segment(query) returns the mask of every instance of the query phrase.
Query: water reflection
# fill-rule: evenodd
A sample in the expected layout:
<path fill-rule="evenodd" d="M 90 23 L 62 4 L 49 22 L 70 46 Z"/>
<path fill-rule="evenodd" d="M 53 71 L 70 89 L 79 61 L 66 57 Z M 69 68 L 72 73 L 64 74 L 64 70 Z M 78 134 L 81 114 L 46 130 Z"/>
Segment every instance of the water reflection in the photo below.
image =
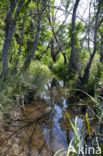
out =
<path fill-rule="evenodd" d="M 89 111 L 86 104 L 81 102 L 76 102 L 72 100 L 72 104 L 71 102 L 68 98 L 69 94 L 67 90 L 65 87 L 63 82 L 56 82 L 56 80 L 52 80 L 54 81 L 49 83 L 45 86 L 45 90 L 41 95 L 40 99 L 36 98 L 34 102 L 26 106 L 24 111 L 19 113 L 18 118 L 13 118 L 11 124 L 10 122 L 8 132 L 5 132 L 6 136 L 8 136 L 8 133 L 13 137 L 9 139 L 9 142 L 7 141 L 5 146 L 0 149 L 1 150 L 0 154 L 3 155 L 3 154 L 8 152 L 10 156 L 11 152 L 13 156 L 15 156 L 15 150 L 19 156 L 21 152 L 23 156 L 53 156 L 55 152 L 59 150 L 59 149 L 63 149 L 62 153 L 68 149 L 68 145 L 73 137 L 74 137 L 74 142 L 72 143 L 75 147 L 75 140 L 76 140 L 74 132 L 69 121 L 65 114 L 66 111 L 69 115 L 73 123 L 75 123 L 75 119 L 77 115 L 76 127 L 78 130 L 78 135 L 81 136 L 82 144 L 83 147 L 84 145 L 85 140 L 88 144 L 89 147 L 93 141 L 93 137 L 95 136 L 96 127 L 97 123 L 97 119 L 94 119 Z M 88 113 L 93 118 L 90 122 L 92 129 L 92 136 L 91 140 L 87 136 L 87 130 L 86 126 L 85 115 L 88 112 Z M 101 144 L 103 144 L 102 136 L 98 139 L 101 140 Z M 11 148 L 12 145 L 13 149 L 7 149 L 6 147 L 10 147 Z M 101 132 L 103 127 L 101 124 Z M 7 140 L 7 137 L 3 139 Z M 17 143 L 15 143 L 14 145 L 15 139 Z M 65 153 L 64 156 L 66 155 Z"/>
<path fill-rule="evenodd" d="M 47 124 L 51 124 L 50 125 L 49 129 L 48 126 L 45 125 L 45 127 L 43 131 L 45 136 L 45 138 L 49 146 L 53 153 L 54 153 L 59 149 L 64 148 L 62 149 L 67 150 L 68 146 L 66 132 L 67 131 L 63 130 L 62 123 L 62 113 L 63 113 L 61 108 L 59 108 L 61 107 L 55 104 L 53 109 L 53 113 L 50 118 L 48 122 L 50 122 Z"/>
<path fill-rule="evenodd" d="M 48 144 L 50 148 L 53 153 L 54 154 L 57 150 L 62 149 L 64 149 L 64 151 L 67 151 L 68 147 L 68 144 L 73 137 L 74 137 L 74 133 L 70 124 L 66 117 L 64 112 L 66 111 L 70 114 L 71 120 L 73 120 L 74 122 L 75 117 L 80 114 L 81 116 L 81 108 L 78 106 L 73 106 L 69 105 L 68 107 L 67 100 L 68 94 L 66 94 L 66 88 L 63 87 L 63 83 L 60 84 L 60 85 L 53 80 L 53 82 L 51 86 L 47 91 L 47 94 L 41 94 L 43 99 L 43 95 L 44 95 L 44 99 L 51 105 L 52 109 L 52 113 L 49 118 L 47 123 L 45 123 L 43 131 L 46 141 Z M 78 133 L 80 135 L 84 124 L 83 121 L 84 120 L 80 117 L 78 117 L 78 121 L 77 125 L 79 130 Z M 86 112 L 85 106 L 83 106 L 85 110 Z M 85 113 L 84 110 L 83 113 Z M 82 109 L 83 111 L 83 108 Z"/>
<path fill-rule="evenodd" d="M 84 147 L 84 142 L 86 142 L 87 133 L 88 133 L 86 126 L 86 120 L 85 116 L 88 111 L 88 108 L 86 102 L 84 103 L 78 100 L 78 101 L 74 99 L 74 102 L 72 98 L 72 104 L 68 99 L 68 94 L 65 87 L 64 88 L 63 83 L 57 83 L 54 79 L 52 85 L 49 85 L 49 87 L 47 90 L 47 92 L 44 97 L 42 96 L 50 105 L 50 106 L 52 109 L 52 113 L 48 119 L 48 121 L 49 122 L 45 123 L 43 131 L 45 138 L 45 139 L 53 154 L 58 150 L 60 149 L 64 149 L 64 151 L 67 151 L 68 145 L 70 142 L 72 138 L 74 138 L 74 142 L 72 143 L 75 147 L 75 140 L 76 140 L 74 131 L 73 130 L 64 112 L 68 112 L 69 115 L 73 123 L 74 123 L 75 118 L 77 117 L 76 127 L 78 130 L 78 134 L 80 137 L 82 141 L 80 142 L 82 142 L 81 146 Z M 91 124 L 94 123 L 94 119 L 91 123 L 91 120 L 90 123 L 93 129 L 96 126 Z M 90 140 L 89 140 L 88 145 L 89 147 L 90 142 Z M 90 112 L 89 114 L 91 114 Z M 92 115 L 91 116 L 92 118 Z"/>

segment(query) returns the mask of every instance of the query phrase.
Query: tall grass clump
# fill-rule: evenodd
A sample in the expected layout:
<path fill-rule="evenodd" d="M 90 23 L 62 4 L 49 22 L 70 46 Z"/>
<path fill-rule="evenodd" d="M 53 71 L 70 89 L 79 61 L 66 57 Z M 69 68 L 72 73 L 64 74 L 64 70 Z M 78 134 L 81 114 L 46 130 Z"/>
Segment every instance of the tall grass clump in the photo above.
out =
<path fill-rule="evenodd" d="M 67 112 L 65 113 L 69 123 L 70 123 L 71 126 L 74 133 L 74 135 L 70 142 L 69 141 L 68 149 L 67 151 L 63 151 L 63 149 L 59 149 L 54 155 L 55 156 L 62 156 L 65 152 L 65 156 L 78 156 L 78 144 L 84 151 L 82 151 L 82 155 L 85 155 L 85 151 L 85 147 L 89 147 L 91 144 L 91 147 L 97 147 L 101 148 L 101 152 L 103 152 L 103 144 L 101 144 L 101 139 L 98 138 L 101 138 L 101 134 L 100 129 L 102 125 L 103 128 L 103 106 L 102 101 L 100 101 L 98 97 L 95 98 L 90 95 L 84 91 L 78 89 L 74 89 L 77 91 L 81 91 L 84 95 L 88 97 L 88 98 L 92 103 L 92 105 L 88 105 L 88 103 L 86 104 L 87 106 L 87 111 L 85 115 L 83 119 L 83 127 L 80 134 L 79 135 L 78 130 L 77 121 L 78 117 L 76 117 L 74 123 Z M 95 119 L 97 120 L 97 124 L 95 126 L 95 134 L 92 130 L 93 127 L 91 125 L 91 119 Z M 86 138 L 87 135 L 89 139 L 87 140 L 86 140 L 85 136 Z M 89 113 L 88 111 L 89 109 L 90 111 Z M 103 153 L 97 155 L 99 155 L 99 156 Z M 84 99 L 83 101 L 85 102 Z M 103 101 L 103 98 L 102 99 Z"/>
<path fill-rule="evenodd" d="M 19 74 L 13 75 L 9 75 L 7 79 L 4 82 L 1 78 L 0 81 L 0 89 L 1 87 L 0 96 L 0 105 L 5 107 L 6 106 L 13 105 L 17 105 L 15 104 L 23 101 L 21 100 L 25 99 L 25 96 L 30 96 L 30 94 L 34 95 L 36 90 L 36 92 L 41 91 L 43 90 L 46 83 L 47 83 L 51 76 L 51 73 L 47 66 L 44 65 L 37 61 L 31 63 L 29 69 L 26 70 L 28 71 L 22 72 L 17 73 Z"/>
<path fill-rule="evenodd" d="M 48 83 L 49 78 L 50 80 L 51 74 L 51 73 L 48 67 L 40 62 L 38 61 L 34 61 L 36 62 L 32 62 L 30 65 L 29 69 L 25 72 L 23 74 L 23 79 L 25 83 L 33 85 L 37 88 L 42 91 L 43 88 L 44 90 L 44 86 Z"/>
<path fill-rule="evenodd" d="M 59 156 L 57 155 L 62 156 L 64 153 L 65 155 L 66 156 L 77 156 L 78 154 L 78 144 L 80 148 L 82 148 L 84 143 L 83 142 L 84 128 L 83 126 L 82 132 L 83 133 L 79 134 L 78 119 L 77 115 L 75 118 L 75 121 L 73 122 L 70 117 L 68 113 L 67 112 L 65 113 L 69 123 L 70 123 L 71 126 L 74 132 L 74 135 L 69 144 L 68 147 L 67 151 L 63 151 L 63 149 L 58 150 L 54 155 L 55 156 Z M 84 151 L 82 151 L 83 156 L 84 155 Z"/>
<path fill-rule="evenodd" d="M 60 53 L 59 58 L 54 64 L 53 62 L 52 68 L 52 72 L 59 77 L 59 79 L 63 80 L 67 80 L 68 78 L 68 65 L 66 64 L 64 64 L 64 59 L 62 55 Z"/>

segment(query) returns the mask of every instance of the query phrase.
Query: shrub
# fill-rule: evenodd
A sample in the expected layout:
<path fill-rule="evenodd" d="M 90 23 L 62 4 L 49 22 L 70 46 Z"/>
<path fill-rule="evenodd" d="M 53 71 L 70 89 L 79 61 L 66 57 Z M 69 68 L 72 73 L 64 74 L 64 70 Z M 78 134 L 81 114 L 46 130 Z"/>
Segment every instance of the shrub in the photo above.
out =
<path fill-rule="evenodd" d="M 31 63 L 29 68 L 26 72 L 20 73 L 14 76 L 10 75 L 6 81 L 4 83 L 2 79 L 0 79 L 0 89 L 1 87 L 0 96 L 0 102 L 1 106 L 5 107 L 6 106 L 17 105 L 15 104 L 23 102 L 25 101 L 25 95 L 27 99 L 27 101 L 29 96 L 29 99 L 32 94 L 32 99 L 35 94 L 35 91 L 42 91 L 42 88 L 43 90 L 46 83 L 47 83 L 50 78 L 51 74 L 51 73 L 47 66 L 46 66 L 42 64 L 37 61 Z M 24 101 L 22 101 L 23 99 Z"/>
<path fill-rule="evenodd" d="M 65 65 L 64 63 L 64 59 L 62 55 L 61 54 L 57 62 L 53 64 L 52 69 L 53 73 L 57 75 L 61 80 L 68 80 L 68 65 Z"/>
<path fill-rule="evenodd" d="M 49 69 L 46 65 L 44 65 L 41 63 L 37 61 L 33 62 L 30 64 L 30 65 L 29 69 L 24 73 L 23 74 L 23 79 L 25 82 L 26 83 L 31 83 L 29 84 L 33 85 L 40 90 L 41 90 L 43 89 L 45 85 L 48 81 L 50 79 L 51 73 Z"/>

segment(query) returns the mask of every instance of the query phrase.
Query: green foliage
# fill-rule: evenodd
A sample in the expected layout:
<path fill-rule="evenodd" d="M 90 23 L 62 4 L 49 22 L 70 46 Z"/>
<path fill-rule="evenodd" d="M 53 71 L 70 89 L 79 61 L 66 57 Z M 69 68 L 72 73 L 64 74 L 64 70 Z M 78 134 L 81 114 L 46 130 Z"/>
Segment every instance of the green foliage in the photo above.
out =
<path fill-rule="evenodd" d="M 50 55 L 51 55 L 50 52 L 50 51 L 44 55 L 43 54 L 41 60 L 42 64 L 43 64 L 49 67 L 50 69 L 52 67 L 53 63 L 52 59 Z"/>
<path fill-rule="evenodd" d="M 98 84 L 101 80 L 102 82 L 102 72 L 103 74 L 102 70 L 102 66 L 99 62 L 99 56 L 97 53 L 92 63 L 91 70 L 90 68 L 89 80 L 87 84 L 85 85 L 85 89 L 88 93 L 89 90 L 90 92 L 94 90 L 95 93 L 98 87 Z M 86 61 L 87 63 L 87 60 Z"/>
<path fill-rule="evenodd" d="M 67 24 L 68 20 L 63 23 L 59 22 L 56 16 L 56 11 L 55 7 L 50 7 L 48 10 L 48 6 L 43 14 L 41 23 L 40 28 L 40 34 L 39 39 L 34 57 L 34 60 L 38 59 L 40 63 L 36 62 L 38 65 L 37 67 L 36 64 L 32 62 L 29 69 L 25 74 L 31 82 L 32 83 L 38 86 L 42 85 L 42 79 L 47 73 L 47 78 L 49 74 L 49 72 L 45 69 L 44 71 L 45 75 L 42 75 L 42 70 L 40 67 L 44 68 L 47 66 L 52 70 L 54 74 L 61 79 L 67 81 L 70 85 L 71 86 L 76 86 L 77 81 L 78 77 L 78 73 L 81 72 L 81 76 L 85 75 L 84 74 L 84 70 L 89 60 L 90 55 L 88 51 L 88 37 L 83 38 L 87 32 L 88 29 L 91 24 L 91 23 L 95 23 L 95 12 L 92 13 L 92 19 L 89 24 L 83 25 L 85 24 L 81 21 L 83 20 L 76 20 L 76 25 L 74 33 L 72 30 L 72 23 Z M 27 0 L 26 0 L 23 6 L 20 11 L 20 13 L 17 19 L 15 32 L 13 38 L 12 37 L 12 42 L 10 47 L 9 56 L 10 71 L 11 71 L 15 68 L 15 64 L 19 57 L 19 67 L 20 71 L 24 64 L 25 59 L 26 59 L 32 50 L 33 48 L 33 44 L 35 37 L 36 39 L 37 31 L 37 26 L 39 18 L 38 19 L 39 15 L 41 18 L 42 6 L 43 8 L 42 3 L 38 3 L 32 0 L 31 1 Z M 2 51 L 4 43 L 5 37 L 5 20 L 7 13 L 10 8 L 11 3 L 12 5 L 12 0 L 7 0 L 3 1 L 3 0 L 0 3 L 0 59 L 0 70 L 2 70 Z M 90 83 L 86 84 L 86 88 L 88 89 L 94 85 L 95 86 L 97 85 L 98 75 L 97 73 L 102 73 L 101 67 L 98 71 L 98 63 L 100 52 L 100 43 L 102 43 L 98 40 L 98 50 L 91 67 L 89 77 L 89 82 Z M 75 40 L 76 56 L 78 61 L 79 71 L 74 72 L 72 73 L 69 69 L 69 60 L 71 53 L 71 41 L 73 37 Z M 72 11 L 74 7 L 75 2 L 72 0 L 62 0 L 61 3 L 67 11 Z M 57 57 L 57 62 L 53 63 L 51 55 L 51 44 L 49 47 L 46 52 L 46 49 L 52 38 L 54 38 L 54 54 L 59 53 Z M 58 45 L 56 41 L 48 19 L 48 14 L 50 17 L 51 21 L 53 28 L 54 26 L 54 31 L 58 41 L 62 49 L 62 52 L 60 50 Z M 22 42 L 21 52 L 20 56 L 18 56 L 20 45 L 20 41 L 23 28 L 24 23 L 25 25 L 24 30 L 24 34 Z M 102 26 L 102 24 L 99 28 L 98 32 L 98 39 L 103 32 Z M 67 58 L 67 63 L 65 66 L 64 62 L 64 59 L 62 55 L 62 53 L 65 53 Z M 33 78 L 29 78 L 28 75 L 37 74 L 37 70 L 38 71 L 38 75 L 36 75 L 33 81 Z M 12 18 L 14 18 L 17 10 L 19 0 L 15 9 Z M 54 6 L 55 6 L 56 1 L 52 0 L 49 5 Z M 82 47 L 81 42 L 82 38 L 84 40 L 84 44 Z M 34 73 L 31 74 L 31 69 L 33 69 L 34 67 Z M 93 47 L 90 45 L 91 52 L 93 51 Z M 36 78 L 38 77 L 40 78 L 40 83 L 39 85 L 39 80 Z M 91 3 L 92 9 L 94 9 L 93 3 L 92 5 Z M 41 71 L 41 77 L 38 76 Z M 90 33 L 93 31 L 91 27 Z M 97 9 L 97 3 L 96 5 L 96 11 Z M 100 19 L 101 17 L 101 12 L 100 14 Z M 45 81 L 47 80 L 44 77 Z M 101 78 L 100 82 L 103 79 Z M 43 79 L 43 83 L 45 83 L 44 81 Z M 79 19 L 78 17 L 75 18 Z"/>
<path fill-rule="evenodd" d="M 67 11 L 70 7 L 71 0 L 61 0 L 62 5 L 66 8 Z"/>
<path fill-rule="evenodd" d="M 15 105 L 16 103 L 16 96 L 20 96 L 21 94 L 21 80 L 20 76 L 13 77 L 11 75 L 8 79 L 8 81 L 7 79 L 4 83 L 2 79 L 0 79 L 0 86 L 1 90 L 0 95 L 0 103 L 3 107 L 8 106 Z"/>
<path fill-rule="evenodd" d="M 74 71 L 75 72 L 71 71 L 71 68 L 69 68 L 68 62 L 65 66 L 64 61 L 64 59 L 61 53 L 59 56 L 59 57 L 58 61 L 52 65 L 52 72 L 61 80 L 65 81 L 66 83 L 67 84 L 72 87 L 76 87 L 78 78 L 78 74 Z"/>
<path fill-rule="evenodd" d="M 51 76 L 51 73 L 49 69 L 46 65 L 44 65 L 38 61 L 33 61 L 35 62 L 31 62 L 29 69 L 24 73 L 23 74 L 23 78 L 25 82 L 25 83 L 29 83 L 29 84 L 33 85 L 41 91 L 44 87 L 46 83 L 47 83 Z"/>
<path fill-rule="evenodd" d="M 35 92 L 36 89 L 39 93 L 40 92 L 44 89 L 44 87 L 50 78 L 51 77 L 51 73 L 47 66 L 44 65 L 37 61 L 33 62 L 32 62 L 29 69 L 24 73 L 22 74 L 20 73 L 15 76 L 10 75 L 6 81 L 4 82 L 1 78 L 0 81 L 0 86 L 1 90 L 0 95 L 0 103 L 3 107 L 7 106 L 16 105 L 18 102 L 18 98 L 19 100 L 19 101 L 28 94 L 28 93 L 30 89 L 33 92 Z"/>
<path fill-rule="evenodd" d="M 84 30 L 84 26 L 82 22 L 78 22 L 77 24 L 76 22 L 76 26 L 75 31 L 72 31 L 72 23 L 70 23 L 68 27 L 69 31 L 69 36 L 70 38 L 74 38 L 77 45 L 78 41 L 79 43 L 79 38 L 81 34 L 81 32 L 82 34 Z"/>
<path fill-rule="evenodd" d="M 68 74 L 68 65 L 65 65 L 64 63 L 64 59 L 62 55 L 63 54 L 58 55 L 60 56 L 57 62 L 53 64 L 52 69 L 52 70 L 60 79 L 64 79 L 67 80 Z"/>
<path fill-rule="evenodd" d="M 82 136 L 86 135 L 86 133 L 88 133 L 90 138 L 92 138 L 90 139 L 94 141 L 91 143 L 92 147 L 99 146 L 97 147 L 101 147 L 102 152 L 103 150 L 103 144 L 102 146 L 101 141 L 99 142 L 98 140 L 100 124 L 101 124 L 102 127 L 103 119 L 103 111 L 101 106 L 101 102 L 96 99 L 87 93 L 83 91 L 78 89 L 74 89 L 75 91 L 79 91 L 81 92 L 88 97 L 91 102 L 93 102 L 92 105 L 91 106 L 86 103 L 89 110 L 91 111 L 93 118 L 97 118 L 98 119 L 98 123 L 96 123 L 95 130 L 95 136 L 96 137 L 92 136 L 92 132 L 91 130 L 92 128 L 90 123 L 91 123 L 90 117 L 88 113 L 85 114 L 85 118 L 82 119 L 84 127 L 83 125 L 83 127 L 80 134 L 77 132 L 79 132 L 78 123 L 77 125 L 78 116 L 75 117 L 75 119 L 74 123 L 70 117 L 68 112 L 65 112 L 67 119 L 68 117 L 68 122 L 69 122 L 74 132 L 74 136 L 73 137 L 69 143 L 68 147 L 68 151 L 66 152 L 65 153 L 66 156 L 70 156 L 69 155 L 73 156 L 78 155 L 78 151 L 77 148 L 79 144 L 79 148 L 80 146 L 82 151 L 81 151 L 83 155 L 85 154 L 84 151 L 82 143 L 84 143 L 84 145 L 88 146 L 89 143 L 84 140 Z M 57 151 L 54 156 L 57 156 L 59 154 L 61 156 L 64 154 L 63 149 L 61 149 Z M 94 102 L 95 108 L 92 106 L 93 104 Z M 87 124 L 87 131 L 86 128 L 86 122 Z M 82 100 L 85 102 L 83 99 Z M 90 140 L 89 142 L 91 142 Z"/>

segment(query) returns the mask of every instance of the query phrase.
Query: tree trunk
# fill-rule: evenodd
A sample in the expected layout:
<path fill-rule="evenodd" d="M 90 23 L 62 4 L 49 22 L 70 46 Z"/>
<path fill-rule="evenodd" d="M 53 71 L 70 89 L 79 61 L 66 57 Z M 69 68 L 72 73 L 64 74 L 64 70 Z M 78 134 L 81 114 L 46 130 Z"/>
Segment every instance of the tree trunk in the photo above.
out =
<path fill-rule="evenodd" d="M 70 65 L 73 69 L 77 70 L 77 66 L 76 55 L 76 49 L 75 45 L 76 47 L 75 37 L 76 25 L 75 27 L 76 15 L 77 10 L 80 0 L 76 0 L 73 11 L 72 20 L 72 26 L 71 39 L 71 54 L 70 61 Z"/>
<path fill-rule="evenodd" d="M 18 7 L 17 4 L 18 0 L 14 0 L 11 4 L 10 8 L 7 14 L 5 22 L 6 23 L 5 32 L 5 39 L 3 48 L 2 53 L 2 69 L 3 67 L 2 72 L 2 76 L 5 77 L 6 77 L 7 73 L 8 75 L 9 69 L 9 58 L 8 58 L 10 47 L 12 40 L 13 35 L 15 31 L 16 23 L 18 15 L 19 17 L 20 10 L 25 1 L 26 0 L 21 0 L 18 5 Z M 15 9 L 16 7 L 17 6 L 17 8 L 14 18 L 12 17 Z"/>
<path fill-rule="evenodd" d="M 54 51 L 54 39 L 52 39 L 51 44 L 51 56 L 54 63 L 57 61 L 57 56 Z"/>
<path fill-rule="evenodd" d="M 90 56 L 89 62 L 88 63 L 84 71 L 84 75 L 81 79 L 80 77 L 80 85 L 79 83 L 80 86 L 78 87 L 83 88 L 86 83 L 88 83 L 89 78 L 89 74 L 92 63 L 97 50 L 97 40 L 98 26 L 98 19 L 101 5 L 102 1 L 103 0 L 99 0 L 98 5 L 97 13 L 96 14 L 96 18 L 94 32 L 94 48 L 93 52 Z"/>
<path fill-rule="evenodd" d="M 14 26 L 9 30 L 9 34 L 7 35 L 5 40 L 3 49 L 2 54 L 2 65 L 3 69 L 2 70 L 2 74 L 4 77 L 8 74 L 9 70 L 9 61 L 8 57 L 10 46 L 12 39 L 13 34 L 15 30 L 15 26 Z"/>
<path fill-rule="evenodd" d="M 101 35 L 101 44 L 100 57 L 100 61 L 103 65 L 103 32 Z"/>
<path fill-rule="evenodd" d="M 37 30 L 38 28 L 35 40 L 33 43 L 32 49 L 26 60 L 24 64 L 24 70 L 28 68 L 30 64 L 31 60 L 33 60 L 34 55 L 36 51 L 38 44 L 40 33 L 41 32 L 40 28 L 40 24 L 39 23 Z"/>
<path fill-rule="evenodd" d="M 9 70 L 9 61 L 8 57 L 10 46 L 12 39 L 13 34 L 15 30 L 15 25 L 13 25 L 13 21 L 12 16 L 15 8 L 17 4 L 17 2 L 18 1 L 14 0 L 11 5 L 6 17 L 5 24 L 6 22 L 5 33 L 5 40 L 2 52 L 2 69 L 3 67 L 2 71 L 2 75 L 6 76 Z"/>
<path fill-rule="evenodd" d="M 89 73 L 92 62 L 95 55 L 97 49 L 96 48 L 98 47 L 95 47 L 93 54 L 91 55 L 88 63 L 84 71 L 84 75 L 81 79 L 80 77 L 80 85 L 79 83 L 80 87 L 82 87 L 83 89 L 84 85 L 88 82 L 89 77 Z"/>
<path fill-rule="evenodd" d="M 18 53 L 18 57 L 14 68 L 14 73 L 17 73 L 18 72 L 19 60 L 20 59 L 21 51 L 22 50 L 22 44 L 23 44 L 24 29 L 25 29 L 25 21 L 24 21 L 23 28 L 22 28 L 21 38 L 20 38 L 19 53 Z M 25 19 L 24 19 L 25 20 Z"/>
<path fill-rule="evenodd" d="M 62 53 L 62 54 L 64 58 L 64 63 L 66 66 L 67 62 L 67 58 L 65 53 Z"/>
<path fill-rule="evenodd" d="M 30 53 L 26 59 L 24 63 L 24 65 L 23 70 L 27 69 L 29 66 L 31 61 L 33 60 L 35 52 L 36 52 L 39 40 L 39 38 L 41 30 L 41 24 L 43 16 L 44 10 L 45 12 L 47 0 L 45 0 L 43 4 L 41 5 L 43 5 L 42 8 L 41 15 L 38 8 L 38 16 L 37 27 L 37 31 L 35 39 L 33 43 L 31 52 Z"/>

